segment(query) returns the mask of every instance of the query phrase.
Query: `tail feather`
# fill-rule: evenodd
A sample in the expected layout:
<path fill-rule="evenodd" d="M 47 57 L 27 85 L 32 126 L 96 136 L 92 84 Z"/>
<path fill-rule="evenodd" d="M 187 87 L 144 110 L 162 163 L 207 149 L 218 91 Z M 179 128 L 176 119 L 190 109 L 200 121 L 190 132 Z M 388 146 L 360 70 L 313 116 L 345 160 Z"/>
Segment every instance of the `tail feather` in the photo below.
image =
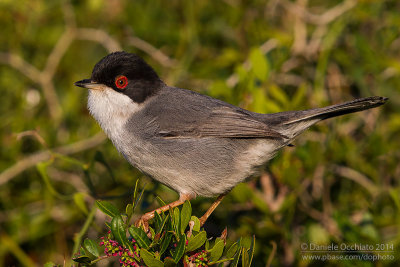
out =
<path fill-rule="evenodd" d="M 356 112 L 377 107 L 382 105 L 389 99 L 386 97 L 374 96 L 372 97 L 362 98 L 351 101 L 322 108 L 313 109 L 304 111 L 306 112 L 305 116 L 297 118 L 293 118 L 293 119 L 285 122 L 282 124 L 289 124 L 301 121 L 317 119 L 322 120 L 338 116 Z"/>
<path fill-rule="evenodd" d="M 289 137 L 289 141 L 293 139 L 318 121 L 346 114 L 360 111 L 380 106 L 384 104 L 389 99 L 385 97 L 374 96 L 372 97 L 363 98 L 343 103 L 320 108 L 298 111 L 293 111 L 270 114 L 263 118 L 269 125 L 274 125 L 274 129 L 275 129 L 282 134 Z"/>

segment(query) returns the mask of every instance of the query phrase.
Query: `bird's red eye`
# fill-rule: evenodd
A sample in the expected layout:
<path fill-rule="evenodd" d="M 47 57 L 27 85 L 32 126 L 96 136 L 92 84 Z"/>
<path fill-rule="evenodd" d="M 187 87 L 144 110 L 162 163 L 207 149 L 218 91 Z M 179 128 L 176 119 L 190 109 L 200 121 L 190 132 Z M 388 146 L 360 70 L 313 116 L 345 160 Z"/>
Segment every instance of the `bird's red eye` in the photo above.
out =
<path fill-rule="evenodd" d="M 124 89 L 127 85 L 128 84 L 128 80 L 126 76 L 120 75 L 122 76 L 118 76 L 115 80 L 115 83 L 116 87 L 120 89 Z"/>

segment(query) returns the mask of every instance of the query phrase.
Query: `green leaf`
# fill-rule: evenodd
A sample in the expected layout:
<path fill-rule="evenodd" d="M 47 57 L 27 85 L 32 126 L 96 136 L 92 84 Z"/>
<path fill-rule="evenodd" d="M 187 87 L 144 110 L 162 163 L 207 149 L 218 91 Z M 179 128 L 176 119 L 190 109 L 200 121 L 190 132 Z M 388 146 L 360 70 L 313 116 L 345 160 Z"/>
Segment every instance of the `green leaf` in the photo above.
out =
<path fill-rule="evenodd" d="M 80 263 L 86 264 L 90 264 L 91 260 L 89 257 L 85 256 L 79 256 L 75 258 L 73 258 L 73 261 Z"/>
<path fill-rule="evenodd" d="M 195 216 L 191 216 L 191 219 L 189 220 L 194 221 L 195 225 L 194 223 L 193 231 L 195 231 L 199 232 L 200 230 L 200 223 L 199 219 Z"/>
<path fill-rule="evenodd" d="M 242 248 L 242 267 L 246 267 L 250 266 L 249 263 L 249 256 L 246 248 Z"/>
<path fill-rule="evenodd" d="M 178 235 L 179 233 L 180 235 L 180 212 L 178 208 L 176 206 L 173 210 L 174 222 L 173 221 L 174 225 L 174 229 Z"/>
<path fill-rule="evenodd" d="M 135 185 L 133 195 L 133 202 L 132 200 L 133 207 L 135 207 L 135 203 L 137 196 L 138 187 L 139 179 L 137 179 L 135 183 Z"/>
<path fill-rule="evenodd" d="M 210 256 L 209 261 L 214 262 L 212 261 L 217 261 L 222 255 L 224 247 L 224 241 L 220 239 L 217 239 L 215 244 L 212 249 L 208 251 L 210 254 Z"/>
<path fill-rule="evenodd" d="M 169 232 L 167 232 L 161 242 L 160 249 L 160 255 L 161 255 L 166 251 L 170 244 L 171 240 L 173 236 L 173 234 Z"/>
<path fill-rule="evenodd" d="M 130 243 L 129 243 L 127 238 L 126 235 L 125 225 L 121 215 L 118 215 L 114 217 L 111 222 L 111 231 L 114 237 L 118 243 L 125 247 L 129 248 L 130 247 Z"/>
<path fill-rule="evenodd" d="M 134 198 L 134 202 L 133 206 L 134 204 L 133 211 L 134 211 L 141 199 L 143 195 L 145 189 L 145 185 L 142 190 L 138 196 L 137 198 Z M 136 192 L 136 189 L 135 190 Z"/>
<path fill-rule="evenodd" d="M 136 228 L 138 227 L 131 226 L 128 230 L 131 235 L 135 240 L 141 248 L 143 248 L 148 249 L 150 244 L 151 243 L 146 234 L 141 228 Z"/>
<path fill-rule="evenodd" d="M 252 104 L 251 104 L 253 109 L 257 112 L 263 113 L 272 112 L 277 112 L 281 111 L 281 109 L 279 105 L 277 105 L 275 101 L 273 101 L 269 100 L 265 92 L 262 88 L 256 88 L 251 92 L 253 99 Z"/>
<path fill-rule="evenodd" d="M 98 257 L 100 256 L 100 248 L 98 244 L 94 241 L 90 239 L 85 239 L 83 243 L 84 248 L 90 253 L 97 258 Z"/>
<path fill-rule="evenodd" d="M 90 258 L 91 261 L 96 259 L 97 257 L 92 254 L 85 249 L 87 248 L 81 247 L 81 253 L 82 251 L 84 252 L 80 254 L 86 256 L 89 258 Z"/>
<path fill-rule="evenodd" d="M 400 196 L 399 192 L 394 189 L 390 189 L 389 192 L 390 195 L 394 203 L 398 210 L 400 210 L 400 201 L 399 194 Z M 400 121 L 400 116 L 399 118 L 399 123 Z"/>
<path fill-rule="evenodd" d="M 325 228 L 318 224 L 310 224 L 308 228 L 308 237 L 310 241 L 311 242 L 317 244 L 327 244 L 329 241 L 329 234 Z"/>
<path fill-rule="evenodd" d="M 255 235 L 253 235 L 253 239 L 252 239 L 249 251 L 249 265 L 250 267 L 253 259 L 255 247 Z"/>
<path fill-rule="evenodd" d="M 127 222 L 129 222 L 130 219 L 133 213 L 133 206 L 130 202 L 126 207 Z"/>
<path fill-rule="evenodd" d="M 223 263 L 228 261 L 232 261 L 234 259 L 230 258 L 226 258 L 213 262 L 209 262 L 208 264 L 212 266 L 212 265 L 217 264 L 219 264 L 218 267 L 221 267 L 225 265 L 221 264 L 218 263 Z"/>
<path fill-rule="evenodd" d="M 237 241 L 239 247 L 243 246 L 242 245 L 242 238 L 238 238 L 240 239 Z"/>
<path fill-rule="evenodd" d="M 161 207 L 166 206 L 166 203 L 158 196 L 156 196 L 156 199 L 159 203 Z"/>
<path fill-rule="evenodd" d="M 149 239 L 153 239 L 155 236 L 155 232 L 153 228 L 149 226 L 149 229 L 148 229 L 151 235 L 151 238 Z"/>
<path fill-rule="evenodd" d="M 228 250 L 226 254 L 227 259 L 228 258 L 230 258 L 234 257 L 234 256 L 238 249 L 238 244 L 236 241 Z"/>
<path fill-rule="evenodd" d="M 190 220 L 192 211 L 191 205 L 189 201 L 185 201 L 182 208 L 180 222 L 180 233 L 183 234 Z"/>
<path fill-rule="evenodd" d="M 160 233 L 165 227 L 166 229 L 166 224 L 167 222 L 171 222 L 169 213 L 163 220 L 162 224 L 160 228 Z"/>
<path fill-rule="evenodd" d="M 231 264 L 232 267 L 234 267 L 238 266 L 239 261 L 242 251 L 242 249 L 240 249 L 241 245 L 241 240 L 242 242 L 241 238 L 240 238 L 237 243 L 239 249 L 238 249 L 236 254 L 235 255 L 234 259 Z"/>
<path fill-rule="evenodd" d="M 101 201 L 97 200 L 96 203 L 99 209 L 104 213 L 112 218 L 120 214 L 118 209 L 112 204 L 109 202 L 105 201 Z"/>
<path fill-rule="evenodd" d="M 238 76 L 239 77 L 239 81 L 243 82 L 247 80 L 249 76 L 248 70 L 243 67 L 245 66 L 241 65 L 239 65 L 235 67 L 235 72 Z"/>
<path fill-rule="evenodd" d="M 288 106 L 289 101 L 287 96 L 286 94 L 281 88 L 274 84 L 272 84 L 268 89 L 268 91 L 270 94 L 271 95 L 283 105 L 286 106 Z"/>
<path fill-rule="evenodd" d="M 291 99 L 291 105 L 290 109 L 298 109 L 298 108 L 301 104 L 302 100 L 305 99 L 305 96 L 307 88 L 306 84 L 301 84 L 297 89 L 295 92 L 295 93 Z"/>
<path fill-rule="evenodd" d="M 161 226 L 162 228 L 162 223 L 163 223 L 162 219 L 159 213 L 155 211 L 154 212 L 154 219 L 155 229 L 156 233 L 160 233 L 162 231 Z"/>
<path fill-rule="evenodd" d="M 77 206 L 83 213 L 87 215 L 88 214 L 88 210 L 85 203 L 84 198 L 85 195 L 83 193 L 79 192 L 78 192 L 73 195 L 73 197 L 74 201 Z"/>
<path fill-rule="evenodd" d="M 166 257 L 164 260 L 164 266 L 167 267 L 173 267 L 177 266 L 177 265 L 174 260 L 170 257 Z"/>
<path fill-rule="evenodd" d="M 259 48 L 256 48 L 251 50 L 250 55 L 250 61 L 252 65 L 252 69 L 254 74 L 259 80 L 264 81 L 268 78 L 269 70 L 269 66 L 265 56 Z"/>
<path fill-rule="evenodd" d="M 48 262 L 44 264 L 44 267 L 51 267 L 58 266 L 58 265 L 52 262 Z"/>
<path fill-rule="evenodd" d="M 178 263 L 182 257 L 184 253 L 185 249 L 186 240 L 186 236 L 185 235 L 181 235 L 180 239 L 177 245 L 173 254 L 173 258 L 176 264 L 177 263 Z"/>
<path fill-rule="evenodd" d="M 141 248 L 140 251 L 140 255 L 146 265 L 146 266 L 155 267 L 162 267 L 164 266 L 163 262 L 158 259 L 154 257 L 154 255 L 145 249 L 143 248 Z"/>
<path fill-rule="evenodd" d="M 171 218 L 174 217 L 170 215 L 172 215 L 172 212 L 169 212 L 165 218 L 164 221 L 165 221 L 163 229 L 163 231 L 174 231 L 173 223 L 173 219 Z"/>
<path fill-rule="evenodd" d="M 225 80 L 216 80 L 216 81 L 212 83 L 209 87 L 208 92 L 209 92 L 211 96 L 218 98 L 219 97 L 223 97 L 227 98 L 230 97 L 231 91 L 231 89 L 227 84 Z"/>
<path fill-rule="evenodd" d="M 196 235 L 189 238 L 187 247 L 187 251 L 193 251 L 199 248 L 204 244 L 207 239 L 207 235 L 205 231 L 202 231 Z"/>

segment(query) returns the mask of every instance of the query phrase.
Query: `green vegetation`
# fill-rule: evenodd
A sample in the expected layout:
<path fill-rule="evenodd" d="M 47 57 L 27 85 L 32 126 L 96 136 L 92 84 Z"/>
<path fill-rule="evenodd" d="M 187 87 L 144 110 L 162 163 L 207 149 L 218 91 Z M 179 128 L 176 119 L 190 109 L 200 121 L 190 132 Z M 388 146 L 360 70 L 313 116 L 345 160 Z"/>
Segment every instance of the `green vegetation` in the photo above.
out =
<path fill-rule="evenodd" d="M 181 265 L 190 266 L 205 266 L 221 264 L 225 262 L 231 262 L 233 266 L 238 266 L 240 258 L 242 266 L 251 266 L 255 247 L 255 240 L 254 236 L 249 249 L 243 247 L 241 239 L 227 247 L 226 228 L 221 236 L 210 242 L 207 238 L 207 234 L 201 226 L 199 218 L 192 216 L 192 210 L 190 202 L 186 201 L 181 208 L 170 209 L 167 215 L 155 212 L 153 222 L 150 226 L 138 227 L 129 224 L 135 208 L 139 203 L 143 192 L 138 195 L 135 186 L 134 201 L 126 206 L 126 213 L 120 214 L 117 208 L 107 201 L 96 201 L 97 206 L 100 210 L 111 218 L 111 223 L 107 224 L 109 230 L 106 236 L 101 238 L 101 243 L 86 238 L 79 252 L 74 250 L 75 255 L 74 262 L 90 265 L 102 260 L 112 257 L 119 257 L 119 261 L 122 266 L 136 266 L 143 265 L 156 267 Z M 126 232 L 129 232 L 129 238 L 127 238 Z M 103 250 L 105 255 L 101 255 Z"/>
<path fill-rule="evenodd" d="M 127 241 L 132 236 L 131 223 L 141 214 L 178 198 L 176 193 L 144 176 L 128 164 L 108 141 L 86 109 L 86 91 L 73 86 L 73 82 L 89 77 L 94 64 L 110 51 L 121 50 L 137 53 L 153 66 L 168 84 L 201 92 L 253 111 L 267 113 L 316 107 L 367 96 L 379 95 L 391 98 L 383 107 L 319 123 L 297 139 L 292 147 L 286 148 L 262 170 L 260 175 L 236 187 L 223 201 L 203 228 L 209 238 L 213 238 L 207 248 L 205 243 L 195 251 L 210 251 L 227 226 L 227 237 L 222 259 L 229 259 L 226 255 L 234 242 L 241 240 L 236 251 L 248 252 L 239 262 L 250 260 L 250 248 L 254 248 L 252 266 L 307 266 L 311 265 L 378 266 L 399 266 L 400 220 L 400 2 L 396 0 L 293 0 L 155 1 L 98 0 L 80 1 L 21 1 L 1 0 L 0 5 L 0 86 L 2 94 L 0 101 L 0 266 L 39 266 L 49 262 L 70 266 L 77 251 L 89 256 L 90 260 L 103 255 L 104 245 L 98 249 L 101 235 L 112 245 L 110 240 L 126 242 L 116 236 L 111 225 L 124 225 Z M 348 256 L 371 256 L 364 259 L 322 261 L 303 257 L 317 254 L 305 253 L 310 244 L 325 246 L 362 244 L 374 246 L 373 252 L 341 251 L 329 255 Z M 139 253 L 142 259 L 170 257 L 177 261 L 187 255 L 187 247 L 180 258 L 169 245 L 163 254 L 158 244 Z M 191 202 L 191 218 L 200 217 L 211 204 L 212 199 L 198 198 Z M 115 216 L 105 216 L 97 207 L 96 203 L 113 203 Z M 132 203 L 135 182 L 139 179 L 139 188 L 145 188 L 140 202 Z M 118 258 L 111 257 L 100 261 L 118 264 Z M 174 236 L 167 245 L 180 242 L 181 238 Z M 151 227 L 159 230 L 159 224 L 153 220 Z M 170 221 L 165 225 L 173 229 L 177 225 Z M 155 234 L 147 241 L 155 244 Z M 168 218 L 168 211 L 160 219 Z"/>

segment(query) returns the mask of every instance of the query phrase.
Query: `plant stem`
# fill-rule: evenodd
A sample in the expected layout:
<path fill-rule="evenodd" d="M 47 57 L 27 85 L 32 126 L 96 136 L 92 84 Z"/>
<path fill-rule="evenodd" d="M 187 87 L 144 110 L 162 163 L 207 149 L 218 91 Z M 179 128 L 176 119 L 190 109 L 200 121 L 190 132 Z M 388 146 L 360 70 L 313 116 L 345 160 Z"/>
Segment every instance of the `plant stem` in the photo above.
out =
<path fill-rule="evenodd" d="M 92 222 L 97 209 L 97 206 L 94 204 L 91 210 L 86 219 L 85 223 L 82 228 L 80 232 L 75 236 L 74 241 L 74 245 L 72 255 L 71 257 L 72 259 L 73 255 L 77 254 L 81 243 L 82 243 L 82 239 Z"/>

